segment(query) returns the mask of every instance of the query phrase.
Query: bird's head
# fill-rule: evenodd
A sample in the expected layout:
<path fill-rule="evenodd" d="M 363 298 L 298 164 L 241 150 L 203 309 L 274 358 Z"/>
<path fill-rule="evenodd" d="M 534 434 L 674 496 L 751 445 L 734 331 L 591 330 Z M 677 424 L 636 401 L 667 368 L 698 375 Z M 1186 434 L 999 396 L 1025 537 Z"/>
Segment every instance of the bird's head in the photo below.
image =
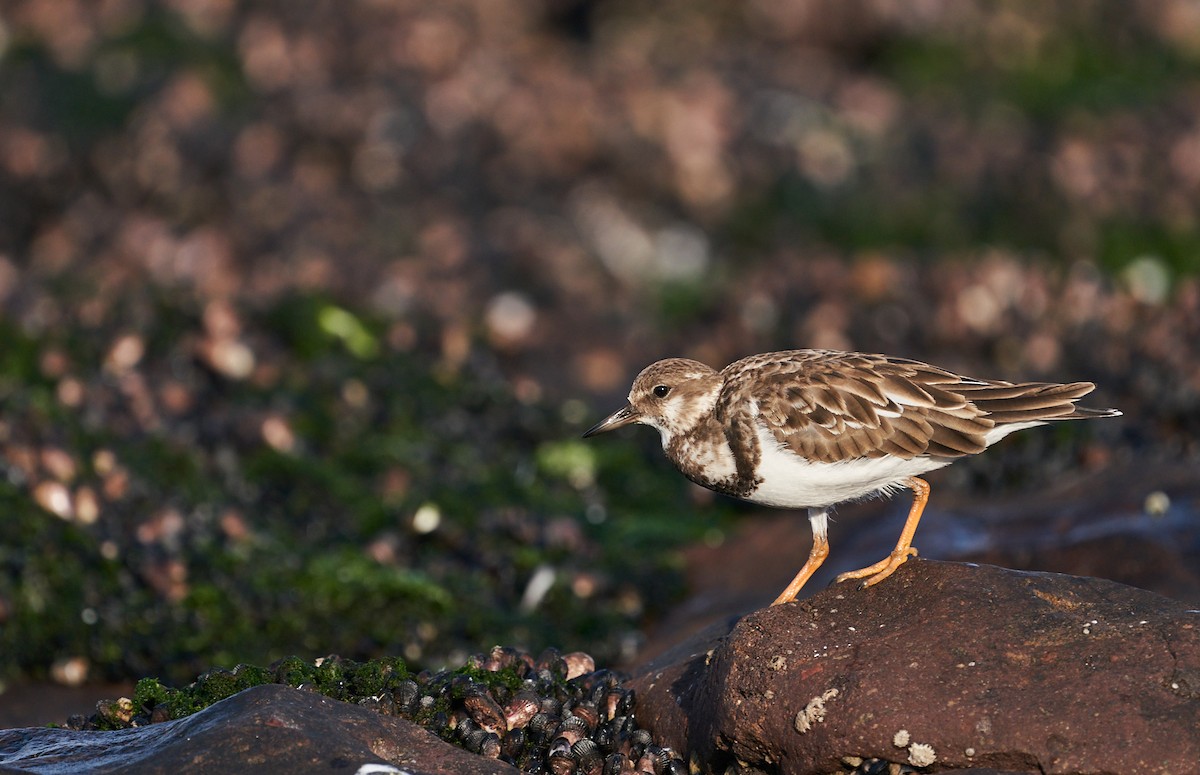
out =
<path fill-rule="evenodd" d="M 702 363 L 684 358 L 673 358 L 656 362 L 645 368 L 636 378 L 630 391 L 627 404 L 582 434 L 585 438 L 635 423 L 651 426 L 659 431 L 665 444 L 671 437 L 694 427 L 702 415 L 711 409 L 716 400 L 721 381 L 717 371 Z"/>

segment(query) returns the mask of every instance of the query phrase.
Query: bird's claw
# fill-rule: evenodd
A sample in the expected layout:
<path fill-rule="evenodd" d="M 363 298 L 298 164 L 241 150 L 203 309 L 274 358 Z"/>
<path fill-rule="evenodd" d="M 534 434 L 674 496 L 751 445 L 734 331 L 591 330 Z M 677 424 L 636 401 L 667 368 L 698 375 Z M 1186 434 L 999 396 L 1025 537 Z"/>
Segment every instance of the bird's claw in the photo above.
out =
<path fill-rule="evenodd" d="M 854 571 L 845 572 L 836 577 L 836 582 L 840 583 L 852 579 L 865 579 L 859 586 L 864 589 L 879 583 L 888 577 L 910 557 L 918 556 L 919 552 L 915 547 L 910 546 L 892 552 L 889 556 L 870 566 Z"/>

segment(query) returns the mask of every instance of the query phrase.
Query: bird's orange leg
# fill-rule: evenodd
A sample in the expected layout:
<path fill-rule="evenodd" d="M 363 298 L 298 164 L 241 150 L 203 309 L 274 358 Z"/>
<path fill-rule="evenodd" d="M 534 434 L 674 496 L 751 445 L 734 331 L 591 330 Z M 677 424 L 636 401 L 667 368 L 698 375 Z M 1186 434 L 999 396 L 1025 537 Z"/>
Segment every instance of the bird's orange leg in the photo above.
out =
<path fill-rule="evenodd" d="M 827 521 L 828 517 L 826 509 L 809 509 L 809 517 L 813 532 L 813 543 L 808 559 L 797 574 L 785 589 L 771 605 L 777 605 L 793 601 L 801 589 L 817 569 L 823 564 L 829 553 L 829 547 L 827 537 Z"/>
<path fill-rule="evenodd" d="M 861 586 L 866 587 L 875 585 L 888 577 L 911 556 L 916 556 L 918 551 L 911 543 L 929 496 L 931 486 L 924 480 L 917 477 L 909 477 L 904 483 L 914 493 L 914 500 L 897 545 L 889 556 L 874 564 L 865 568 L 840 574 L 836 579 L 836 582 L 867 577 Z"/>

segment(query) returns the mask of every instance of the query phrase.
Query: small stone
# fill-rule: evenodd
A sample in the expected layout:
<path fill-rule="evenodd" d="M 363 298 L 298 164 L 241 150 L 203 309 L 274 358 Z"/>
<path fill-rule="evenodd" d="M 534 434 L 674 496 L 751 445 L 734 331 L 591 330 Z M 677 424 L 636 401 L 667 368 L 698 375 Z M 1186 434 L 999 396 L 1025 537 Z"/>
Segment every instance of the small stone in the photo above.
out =
<path fill-rule="evenodd" d="M 261 425 L 261 434 L 264 441 L 275 450 L 285 453 L 292 451 L 296 445 L 296 438 L 289 422 L 284 418 L 278 415 L 272 415 L 265 418 Z"/>
<path fill-rule="evenodd" d="M 1169 511 L 1171 503 L 1170 498 L 1165 492 L 1160 490 L 1152 492 L 1146 496 L 1143 508 L 1146 514 L 1153 517 L 1162 517 Z"/>
<path fill-rule="evenodd" d="M 57 659 L 51 666 L 51 676 L 56 683 L 66 686 L 78 687 L 87 681 L 90 671 L 90 663 L 84 656 L 75 656 Z"/>
<path fill-rule="evenodd" d="M 74 514 L 70 493 L 62 483 L 55 481 L 47 481 L 40 484 L 33 490 L 34 500 L 45 510 L 63 519 L 71 519 Z"/>
<path fill-rule="evenodd" d="M 121 374 L 131 370 L 142 358 L 145 351 L 144 341 L 141 337 L 133 334 L 127 334 L 120 337 L 114 342 L 105 359 L 105 368 L 112 373 Z"/>
<path fill-rule="evenodd" d="M 214 370 L 226 377 L 236 380 L 243 380 L 252 374 L 256 364 L 255 354 L 251 348 L 240 340 L 231 338 L 221 338 L 206 343 L 202 349 L 204 358 Z"/>

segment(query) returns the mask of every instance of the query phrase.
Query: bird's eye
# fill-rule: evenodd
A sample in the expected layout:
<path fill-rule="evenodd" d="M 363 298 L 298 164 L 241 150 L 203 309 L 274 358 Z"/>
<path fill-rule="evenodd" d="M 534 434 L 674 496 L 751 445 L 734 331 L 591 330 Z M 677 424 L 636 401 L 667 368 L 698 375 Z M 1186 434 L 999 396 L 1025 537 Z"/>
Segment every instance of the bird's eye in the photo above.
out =
<path fill-rule="evenodd" d="M 653 391 L 654 395 L 660 398 L 667 396 L 670 391 L 670 387 L 665 385 L 659 385 L 655 387 L 654 386 Z"/>

